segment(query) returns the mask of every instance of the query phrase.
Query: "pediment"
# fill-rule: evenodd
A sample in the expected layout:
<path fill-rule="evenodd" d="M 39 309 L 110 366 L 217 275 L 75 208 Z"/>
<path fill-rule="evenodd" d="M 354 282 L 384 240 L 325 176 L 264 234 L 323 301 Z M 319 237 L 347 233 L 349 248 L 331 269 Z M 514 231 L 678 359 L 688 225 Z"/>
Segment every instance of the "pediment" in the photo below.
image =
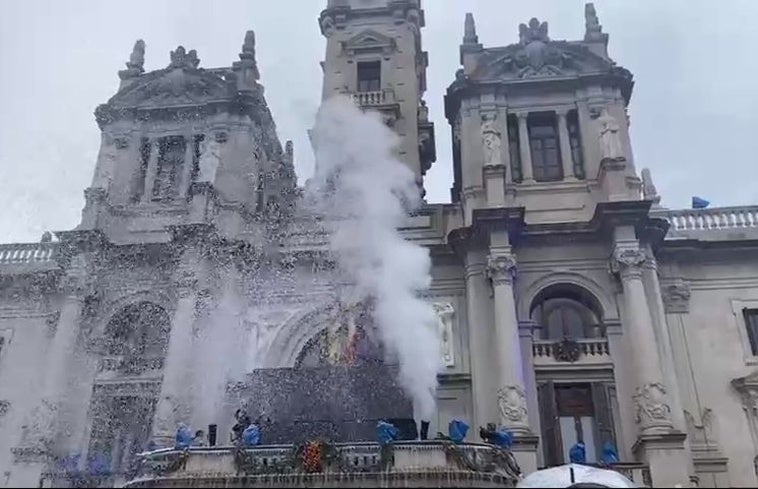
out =
<path fill-rule="evenodd" d="M 505 47 L 485 50 L 479 58 L 476 70 L 468 77 L 475 81 L 535 79 L 596 73 L 611 73 L 618 69 L 611 61 L 592 52 L 585 45 L 563 41 L 546 41 L 536 40 L 526 44 L 516 44 Z"/>
<path fill-rule="evenodd" d="M 343 50 L 351 54 L 361 51 L 367 51 L 380 50 L 384 52 L 390 52 L 396 48 L 396 43 L 394 39 L 371 29 L 368 29 L 343 42 L 342 45 Z"/>
<path fill-rule="evenodd" d="M 139 108 L 154 108 L 200 104 L 212 100 L 218 100 L 232 97 L 236 91 L 230 88 L 230 84 L 218 74 L 201 69 L 189 67 L 171 67 L 142 75 L 131 84 L 125 87 L 110 99 L 108 104 L 116 107 Z"/>

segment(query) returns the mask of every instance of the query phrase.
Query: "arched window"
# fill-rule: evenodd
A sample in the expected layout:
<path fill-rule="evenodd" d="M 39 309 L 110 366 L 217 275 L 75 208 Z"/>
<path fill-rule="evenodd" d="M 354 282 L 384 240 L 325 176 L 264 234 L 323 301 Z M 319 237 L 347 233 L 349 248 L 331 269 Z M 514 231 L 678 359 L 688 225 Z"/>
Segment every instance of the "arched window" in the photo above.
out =
<path fill-rule="evenodd" d="M 170 327 L 170 319 L 164 308 L 149 302 L 141 302 L 128 305 L 115 314 L 108 324 L 105 332 L 108 355 L 151 357 L 159 357 L 165 355 Z"/>
<path fill-rule="evenodd" d="M 605 333 L 602 323 L 602 313 L 597 299 L 586 290 L 577 286 L 557 284 L 546 288 L 538 294 L 532 303 L 530 317 L 541 327 L 541 338 L 558 340 L 566 338 L 578 339 L 583 338 L 602 337 Z"/>

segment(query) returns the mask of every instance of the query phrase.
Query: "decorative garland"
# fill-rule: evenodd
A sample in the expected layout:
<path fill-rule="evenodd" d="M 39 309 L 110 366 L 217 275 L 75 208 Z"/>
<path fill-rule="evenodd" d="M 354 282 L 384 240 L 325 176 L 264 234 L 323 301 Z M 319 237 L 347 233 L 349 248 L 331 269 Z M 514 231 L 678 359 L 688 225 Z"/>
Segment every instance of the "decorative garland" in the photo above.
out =
<path fill-rule="evenodd" d="M 155 475 L 160 476 L 172 473 L 184 468 L 189 457 L 189 450 L 186 449 L 180 452 L 174 452 L 167 454 L 160 454 L 160 458 L 151 456 L 147 456 L 145 460 L 150 469 Z"/>
<path fill-rule="evenodd" d="M 521 470 L 514 456 L 510 450 L 503 448 L 494 446 L 490 446 L 488 450 L 476 452 L 464 450 L 458 445 L 454 443 L 445 443 L 445 451 L 447 458 L 461 469 L 477 472 L 494 473 L 499 473 L 507 477 L 517 480 L 521 477 Z"/>

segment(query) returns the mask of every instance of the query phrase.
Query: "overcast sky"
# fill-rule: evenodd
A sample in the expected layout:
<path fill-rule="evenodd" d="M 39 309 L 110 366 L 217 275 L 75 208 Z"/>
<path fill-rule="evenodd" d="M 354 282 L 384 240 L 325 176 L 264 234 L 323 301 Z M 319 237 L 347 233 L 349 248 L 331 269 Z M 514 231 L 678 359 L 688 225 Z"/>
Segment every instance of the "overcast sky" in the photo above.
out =
<path fill-rule="evenodd" d="M 87 0 L 2 0 L 0 10 L 0 242 L 37 241 L 45 230 L 67 230 L 79 224 L 84 188 L 89 186 L 99 145 L 99 133 L 93 114 L 95 107 L 112 96 L 118 85 L 117 71 L 123 68 L 136 38 L 146 41 L 146 70 L 164 68 L 169 63 L 169 52 L 180 44 L 198 51 L 202 67 L 228 66 L 237 59 L 246 29 L 256 30 L 258 62 L 267 97 L 282 140 L 294 139 L 297 172 L 301 183 L 311 175 L 313 163 L 306 134 L 318 105 L 322 81 L 319 63 L 323 58 L 325 43 L 318 30 L 317 17 L 327 0 L 141 0 L 119 1 Z M 692 194 L 708 199 L 716 206 L 758 204 L 758 94 L 756 90 L 758 30 L 753 27 L 758 14 L 758 0 L 597 0 L 595 4 L 604 31 L 610 33 L 610 56 L 634 73 L 636 84 L 630 108 L 634 152 L 638 169 L 649 166 L 666 207 L 687 207 Z M 548 21 L 551 39 L 580 39 L 584 34 L 583 0 L 425 0 L 427 27 L 422 30 L 424 50 L 429 51 L 428 91 L 426 97 L 436 126 L 438 159 L 426 179 L 429 202 L 447 202 L 452 181 L 450 131 L 443 112 L 443 95 L 457 68 L 465 11 L 474 12 L 480 41 L 486 46 L 506 45 L 518 41 L 518 25 L 533 16 Z"/>

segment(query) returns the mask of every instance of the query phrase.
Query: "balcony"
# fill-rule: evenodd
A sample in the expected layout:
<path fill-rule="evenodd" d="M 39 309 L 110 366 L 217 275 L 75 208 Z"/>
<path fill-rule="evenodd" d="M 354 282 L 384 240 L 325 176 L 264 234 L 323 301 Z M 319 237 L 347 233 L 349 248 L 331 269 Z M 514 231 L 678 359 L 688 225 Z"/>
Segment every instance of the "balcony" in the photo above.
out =
<path fill-rule="evenodd" d="M 107 356 L 102 358 L 98 362 L 98 370 L 102 372 L 118 372 L 124 374 L 138 374 L 148 370 L 161 370 L 163 367 L 163 357 L 149 357 L 135 356 L 131 357 L 123 356 Z"/>
<path fill-rule="evenodd" d="M 568 365 L 575 365 L 579 366 L 611 364 L 612 362 L 607 338 L 590 338 L 575 340 L 568 339 L 560 340 L 534 340 L 532 345 L 533 359 L 535 367 L 548 367 L 562 368 Z"/>
<path fill-rule="evenodd" d="M 381 91 L 359 92 L 352 93 L 353 102 L 358 106 L 367 108 L 372 107 L 378 107 L 395 104 L 394 91 L 388 90 L 379 90 Z"/>
<path fill-rule="evenodd" d="M 248 487 L 263 485 L 271 487 L 514 487 L 518 478 L 509 464 L 512 458 L 511 452 L 483 444 L 456 444 L 435 439 L 434 441 L 400 442 L 383 447 L 375 443 L 357 443 L 327 444 L 309 443 L 297 446 L 281 445 L 241 449 L 232 447 L 194 448 L 184 451 L 169 449 L 143 454 L 143 466 L 141 475 L 123 487 Z"/>
<path fill-rule="evenodd" d="M 58 243 L 47 242 L 45 243 L 20 243 L 0 244 L 0 268 L 3 272 L 8 274 L 21 273 L 30 273 L 54 269 L 58 267 L 56 259 L 59 247 Z"/>
<path fill-rule="evenodd" d="M 755 206 L 726 207 L 705 209 L 657 210 L 650 213 L 654 217 L 659 217 L 668 221 L 670 226 L 666 239 L 689 238 L 710 240 L 758 238 L 758 205 Z"/>

